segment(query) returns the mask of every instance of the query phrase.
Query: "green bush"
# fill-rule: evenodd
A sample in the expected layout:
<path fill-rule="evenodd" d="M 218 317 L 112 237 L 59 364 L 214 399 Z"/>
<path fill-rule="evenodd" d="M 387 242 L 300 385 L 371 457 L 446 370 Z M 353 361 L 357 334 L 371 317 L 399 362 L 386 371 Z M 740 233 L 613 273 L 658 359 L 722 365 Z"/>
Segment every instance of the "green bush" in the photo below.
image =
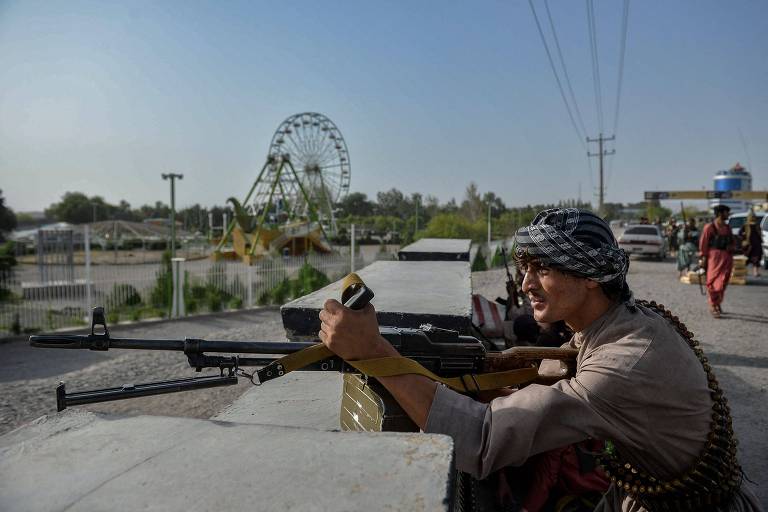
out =
<path fill-rule="evenodd" d="M 258 305 L 277 304 L 281 305 L 292 299 L 306 295 L 323 287 L 330 283 L 329 278 L 323 273 L 313 267 L 306 262 L 300 269 L 296 279 L 292 279 L 285 278 L 276 286 L 272 289 L 262 294 L 257 300 Z"/>
<path fill-rule="evenodd" d="M 185 308 L 187 313 L 190 314 L 196 313 L 199 307 L 199 303 L 197 299 L 190 298 L 185 301 Z"/>
<path fill-rule="evenodd" d="M 198 285 L 194 285 L 190 287 L 190 295 L 192 299 L 199 300 L 204 300 L 208 292 L 208 288 L 206 286 Z"/>
<path fill-rule="evenodd" d="M 327 276 L 307 263 L 304 264 L 299 271 L 295 284 L 292 288 L 292 298 L 297 298 L 317 290 L 329 284 L 330 282 Z"/>
<path fill-rule="evenodd" d="M 124 306 L 136 306 L 142 303 L 142 300 L 140 295 L 136 288 L 130 284 L 124 283 L 115 283 L 107 300 L 113 309 Z"/>
<path fill-rule="evenodd" d="M 0 301 L 9 301 L 13 299 L 13 295 L 11 290 L 2 286 L 6 281 L 12 277 L 13 273 L 13 267 L 17 265 L 17 262 L 15 258 L 15 247 L 14 242 L 8 241 L 1 245 L 0 246 Z"/>
<path fill-rule="evenodd" d="M 482 253 L 482 249 L 478 248 L 474 259 L 471 268 L 472 272 L 484 271 L 488 270 L 488 268 L 484 257 Z"/>
<path fill-rule="evenodd" d="M 156 274 L 156 279 L 155 284 L 150 294 L 150 302 L 155 308 L 166 309 L 170 307 L 172 291 L 172 275 L 170 251 L 164 251 L 162 258 L 161 267 Z"/>
<path fill-rule="evenodd" d="M 119 321 L 120 316 L 118 310 L 116 309 L 112 309 L 107 313 L 106 317 L 108 324 L 117 324 Z"/>
<path fill-rule="evenodd" d="M 496 250 L 492 259 L 491 264 L 491 268 L 496 268 L 504 266 L 504 259 L 502 255 L 501 249 L 500 245 Z"/>
<path fill-rule="evenodd" d="M 10 331 L 15 335 L 20 335 L 22 330 L 20 322 L 20 317 L 18 313 L 16 313 L 15 312 L 13 321 L 10 327 Z"/>
<path fill-rule="evenodd" d="M 210 312 L 218 312 L 222 310 L 223 299 L 223 295 L 220 291 L 215 289 L 211 289 L 206 297 L 206 303 Z"/>
<path fill-rule="evenodd" d="M 230 299 L 228 305 L 229 309 L 242 309 L 243 305 L 243 299 L 239 297 L 235 296 Z"/>

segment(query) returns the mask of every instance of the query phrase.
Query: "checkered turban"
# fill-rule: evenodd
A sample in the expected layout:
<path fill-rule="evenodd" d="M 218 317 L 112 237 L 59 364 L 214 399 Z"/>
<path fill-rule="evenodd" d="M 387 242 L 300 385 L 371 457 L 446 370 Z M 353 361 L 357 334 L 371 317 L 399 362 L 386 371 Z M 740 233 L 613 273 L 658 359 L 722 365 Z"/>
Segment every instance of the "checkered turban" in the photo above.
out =
<path fill-rule="evenodd" d="M 589 211 L 572 208 L 552 208 L 540 212 L 534 219 L 531 225 L 520 228 L 515 235 L 515 254 L 519 257 L 526 255 L 534 258 L 546 266 L 560 269 L 566 272 L 602 283 L 625 278 L 629 265 L 628 255 L 620 248 L 609 226 L 603 219 Z"/>

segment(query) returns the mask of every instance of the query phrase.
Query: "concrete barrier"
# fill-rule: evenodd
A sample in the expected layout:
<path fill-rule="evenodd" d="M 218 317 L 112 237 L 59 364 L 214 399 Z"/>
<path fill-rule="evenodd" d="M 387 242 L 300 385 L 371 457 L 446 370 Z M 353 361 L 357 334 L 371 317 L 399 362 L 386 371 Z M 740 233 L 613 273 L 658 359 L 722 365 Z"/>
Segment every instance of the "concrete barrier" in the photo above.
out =
<path fill-rule="evenodd" d="M 445 239 L 423 238 L 403 248 L 398 251 L 398 259 L 402 261 L 469 261 L 471 243 L 471 239 Z"/>
<path fill-rule="evenodd" d="M 452 440 L 447 436 L 420 434 L 324 432 L 312 429 L 152 416 L 122 417 L 70 410 L 45 417 L 0 437 L 0 509 L 19 512 L 30 511 L 40 512 L 68 510 L 89 511 L 266 511 L 285 510 L 380 511 L 403 510 L 448 511 L 452 472 Z"/>
<path fill-rule="evenodd" d="M 462 261 L 377 261 L 357 273 L 376 294 L 371 303 L 375 306 L 380 325 L 417 328 L 426 322 L 442 328 L 455 330 L 467 335 L 471 329 L 471 275 L 469 263 Z M 340 280 L 317 291 L 281 306 L 282 319 L 288 338 L 293 341 L 316 339 L 320 326 L 318 314 L 327 298 L 339 298 L 342 292 Z"/>

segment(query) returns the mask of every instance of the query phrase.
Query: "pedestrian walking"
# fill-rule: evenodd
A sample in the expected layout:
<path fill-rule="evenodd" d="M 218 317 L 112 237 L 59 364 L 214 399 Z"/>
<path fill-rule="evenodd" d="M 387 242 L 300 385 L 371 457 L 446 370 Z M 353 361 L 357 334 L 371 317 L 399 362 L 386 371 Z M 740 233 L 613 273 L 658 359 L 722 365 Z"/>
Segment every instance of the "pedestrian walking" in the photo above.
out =
<path fill-rule="evenodd" d="M 763 241 L 762 236 L 761 229 L 753 212 L 750 209 L 745 225 L 740 228 L 739 233 L 739 238 L 743 253 L 747 258 L 747 264 L 753 265 L 753 276 L 759 277 L 760 260 L 761 260 L 763 253 L 762 245 Z"/>
<path fill-rule="evenodd" d="M 681 277 L 687 274 L 690 270 L 698 249 L 699 237 L 699 231 L 695 219 L 691 218 L 685 226 L 678 231 L 677 237 L 678 241 L 677 268 Z"/>
<path fill-rule="evenodd" d="M 735 250 L 735 239 L 727 222 L 730 212 L 730 207 L 721 204 L 714 208 L 715 217 L 712 223 L 706 224 L 702 232 L 699 245 L 702 261 L 701 266 L 706 268 L 706 284 L 711 315 L 718 319 L 722 313 L 721 305 L 723 301 L 726 288 L 730 279 L 733 266 L 733 254 Z"/>
<path fill-rule="evenodd" d="M 678 238 L 678 233 L 679 229 L 676 222 L 674 218 L 671 217 L 668 222 L 665 232 L 668 242 L 669 252 L 671 256 L 676 256 L 679 247 Z"/>

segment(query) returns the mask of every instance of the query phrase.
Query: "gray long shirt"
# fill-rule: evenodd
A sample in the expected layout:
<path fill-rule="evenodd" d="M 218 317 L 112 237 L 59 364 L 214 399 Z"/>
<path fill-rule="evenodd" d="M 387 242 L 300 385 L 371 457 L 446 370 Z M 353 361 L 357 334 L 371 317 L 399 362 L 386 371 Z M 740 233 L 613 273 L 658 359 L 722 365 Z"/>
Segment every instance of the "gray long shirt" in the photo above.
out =
<path fill-rule="evenodd" d="M 575 334 L 568 345 L 579 350 L 576 375 L 551 386 L 530 385 L 506 397 L 495 399 L 489 404 L 481 403 L 439 385 L 428 418 L 425 432 L 446 434 L 454 437 L 457 468 L 482 479 L 502 467 L 520 465 L 533 455 L 591 438 L 615 440 L 622 448 L 622 455 L 661 479 L 671 478 L 690 468 L 702 450 L 709 430 L 712 403 L 705 374 L 700 362 L 684 340 L 667 321 L 649 309 L 639 306 L 633 312 L 623 305 L 616 305 L 584 330 Z M 641 511 L 646 509 L 612 485 L 597 510 Z M 762 510 L 752 493 L 743 488 L 732 504 L 731 510 Z"/>

